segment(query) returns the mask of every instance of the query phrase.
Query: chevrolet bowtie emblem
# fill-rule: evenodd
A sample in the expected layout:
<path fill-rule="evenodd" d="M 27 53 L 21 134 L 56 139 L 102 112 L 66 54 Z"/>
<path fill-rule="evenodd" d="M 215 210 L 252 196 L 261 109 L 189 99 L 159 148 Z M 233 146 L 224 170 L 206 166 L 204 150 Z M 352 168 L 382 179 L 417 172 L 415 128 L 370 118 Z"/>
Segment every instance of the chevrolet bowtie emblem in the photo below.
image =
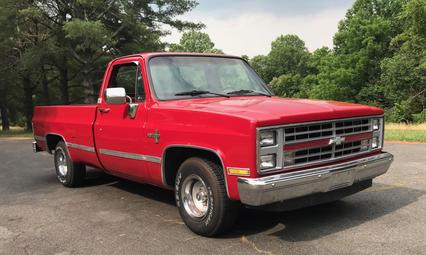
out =
<path fill-rule="evenodd" d="M 148 133 L 147 136 L 149 138 L 153 138 L 155 143 L 158 143 L 159 141 L 160 135 L 158 131 L 159 130 L 154 130 L 154 133 Z"/>
<path fill-rule="evenodd" d="M 336 136 L 338 137 L 331 138 L 329 141 L 329 145 L 335 144 L 336 145 L 340 145 L 345 141 L 345 137 L 344 137 Z"/>

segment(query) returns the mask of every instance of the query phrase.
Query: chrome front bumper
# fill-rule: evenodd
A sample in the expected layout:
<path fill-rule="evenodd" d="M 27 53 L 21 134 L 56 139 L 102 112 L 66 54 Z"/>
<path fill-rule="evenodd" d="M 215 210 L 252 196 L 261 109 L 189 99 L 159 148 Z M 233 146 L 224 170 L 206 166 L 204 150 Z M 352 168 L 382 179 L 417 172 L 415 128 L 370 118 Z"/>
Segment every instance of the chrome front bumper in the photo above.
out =
<path fill-rule="evenodd" d="M 393 155 L 384 151 L 380 154 L 343 163 L 300 171 L 274 175 L 260 178 L 248 178 L 238 177 L 238 188 L 241 202 L 246 205 L 259 206 L 273 203 L 317 193 L 330 191 L 349 186 L 357 182 L 374 178 L 385 173 L 388 169 L 393 160 Z"/>

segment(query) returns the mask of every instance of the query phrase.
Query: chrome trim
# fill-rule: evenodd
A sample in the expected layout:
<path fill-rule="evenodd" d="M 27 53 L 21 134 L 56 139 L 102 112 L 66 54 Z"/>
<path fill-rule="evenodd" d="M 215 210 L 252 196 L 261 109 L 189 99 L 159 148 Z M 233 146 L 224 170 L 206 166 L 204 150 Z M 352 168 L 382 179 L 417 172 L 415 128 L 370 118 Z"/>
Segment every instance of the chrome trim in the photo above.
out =
<path fill-rule="evenodd" d="M 274 175 L 258 178 L 252 178 L 238 177 L 238 188 L 241 202 L 248 205 L 257 206 L 269 204 L 316 193 L 326 192 L 349 186 L 357 182 L 374 178 L 387 172 L 393 160 L 393 155 L 386 152 L 380 154 L 352 161 L 338 164 L 301 171 Z"/>
<path fill-rule="evenodd" d="M 33 141 L 32 144 L 32 148 L 34 153 L 40 152 L 41 150 L 38 146 L 36 141 Z"/>
<path fill-rule="evenodd" d="M 100 154 L 101 154 L 118 157 L 129 159 L 140 160 L 156 163 L 161 163 L 161 158 L 159 157 L 146 155 L 140 154 L 130 153 L 119 151 L 112 150 L 106 149 L 99 149 Z"/>
<path fill-rule="evenodd" d="M 355 117 L 339 119 L 327 119 L 315 121 L 307 122 L 298 122 L 281 125 L 267 126 L 258 127 L 259 130 L 270 129 L 279 128 L 290 127 L 288 126 L 304 125 L 315 124 L 323 122 L 332 121 L 341 121 L 352 120 L 368 118 L 383 118 L 383 115 L 367 115 L 365 116 Z"/>
<path fill-rule="evenodd" d="M 173 148 L 180 148 L 178 147 L 185 148 L 191 148 L 203 150 L 211 152 L 215 154 L 219 159 L 220 160 L 224 175 L 225 185 L 226 191 L 229 198 L 229 192 L 227 180 L 227 175 L 225 166 L 222 158 L 217 151 L 214 150 L 209 148 L 191 145 L 179 144 L 173 144 L 167 146 L 163 149 L 162 158 L 161 169 L 161 173 L 162 181 L 164 186 L 169 188 L 170 189 L 174 189 L 174 186 L 172 186 L 168 185 L 165 179 L 164 167 L 165 159 L 166 159 L 165 154 L 168 149 Z"/>
<path fill-rule="evenodd" d="M 383 146 L 373 149 L 372 149 L 370 143 L 370 149 L 366 151 L 336 158 L 332 158 L 313 162 L 283 167 L 284 155 L 284 145 L 302 143 L 336 137 L 336 129 L 333 124 L 332 132 L 334 133 L 330 136 L 326 136 L 318 138 L 300 140 L 293 142 L 285 142 L 285 135 L 284 129 L 287 127 L 292 127 L 315 124 L 322 123 L 333 123 L 342 121 L 362 119 L 368 118 L 370 123 L 372 119 L 379 118 L 380 120 L 381 128 L 377 131 L 372 130 L 338 135 L 342 138 L 353 135 L 365 133 L 372 133 L 373 136 L 380 132 L 384 133 L 383 130 L 384 125 L 383 120 L 383 115 L 373 115 L 369 116 L 365 116 L 339 119 L 329 119 L 309 122 L 293 123 L 282 125 L 259 127 L 256 130 L 256 150 L 257 164 L 256 169 L 259 174 L 264 174 L 273 173 L 285 170 L 289 170 L 307 166 L 315 165 L 323 163 L 336 161 L 341 159 L 353 157 L 362 154 L 369 153 L 380 150 Z M 281 139 L 277 138 L 277 145 L 266 147 L 261 147 L 259 144 L 260 131 L 273 130 L 277 132 L 277 136 L 281 135 Z M 277 162 L 275 168 L 261 170 L 259 164 L 259 159 L 261 155 L 267 155 L 267 154 L 276 153 L 277 157 Z M 334 153 L 334 146 L 333 148 L 333 155 Z M 383 142 L 382 138 L 381 142 Z"/>
<path fill-rule="evenodd" d="M 47 150 L 51 155 L 52 153 L 52 151 L 56 149 L 54 147 L 51 152 L 51 150 L 49 150 L 49 145 L 47 140 L 47 136 L 50 135 L 58 136 L 62 138 L 61 139 L 65 142 L 63 143 L 67 144 L 66 139 L 61 135 L 57 133 L 47 133 L 46 135 L 45 133 L 46 141 L 46 146 Z M 72 161 L 71 155 L 69 155 L 71 159 Z"/>
<path fill-rule="evenodd" d="M 95 152 L 95 148 L 93 147 L 88 146 L 79 144 L 72 143 L 68 143 L 67 141 L 66 145 L 71 148 L 78 149 L 89 152 Z"/>

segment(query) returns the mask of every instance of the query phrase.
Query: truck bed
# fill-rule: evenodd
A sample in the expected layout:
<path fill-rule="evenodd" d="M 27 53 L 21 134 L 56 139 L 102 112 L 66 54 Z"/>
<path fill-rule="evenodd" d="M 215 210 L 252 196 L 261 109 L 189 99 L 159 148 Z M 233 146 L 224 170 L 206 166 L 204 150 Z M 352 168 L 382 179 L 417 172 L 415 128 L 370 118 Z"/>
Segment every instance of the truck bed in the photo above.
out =
<path fill-rule="evenodd" d="M 54 139 L 60 135 L 67 144 L 71 158 L 76 162 L 83 161 L 88 164 L 96 167 L 100 167 L 100 165 L 96 155 L 93 133 L 93 126 L 96 116 L 97 105 L 68 105 L 61 106 L 38 106 L 34 108 L 33 127 L 34 136 L 40 149 L 48 151 L 55 148 L 49 148 L 49 140 Z M 87 146 L 87 150 L 78 150 L 71 146 L 75 144 Z"/>

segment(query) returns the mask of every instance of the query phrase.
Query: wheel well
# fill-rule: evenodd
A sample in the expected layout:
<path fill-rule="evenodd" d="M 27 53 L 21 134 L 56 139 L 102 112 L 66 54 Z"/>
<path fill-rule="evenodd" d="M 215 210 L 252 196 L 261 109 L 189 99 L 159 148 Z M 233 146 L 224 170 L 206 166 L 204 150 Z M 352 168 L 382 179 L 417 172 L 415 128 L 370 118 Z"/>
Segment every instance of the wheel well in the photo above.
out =
<path fill-rule="evenodd" d="M 182 163 L 187 159 L 191 157 L 197 157 L 206 159 L 211 161 L 223 168 L 222 162 L 219 157 L 215 152 L 204 149 L 197 148 L 179 147 L 174 147 L 167 149 L 163 156 L 164 157 L 163 162 L 163 172 L 164 176 L 163 177 L 166 184 L 172 187 L 174 186 L 176 176 L 179 168 Z"/>
<path fill-rule="evenodd" d="M 61 141 L 63 141 L 63 139 L 62 137 L 58 135 L 48 134 L 46 137 L 46 141 L 48 152 L 50 153 L 55 149 L 57 144 Z"/>

